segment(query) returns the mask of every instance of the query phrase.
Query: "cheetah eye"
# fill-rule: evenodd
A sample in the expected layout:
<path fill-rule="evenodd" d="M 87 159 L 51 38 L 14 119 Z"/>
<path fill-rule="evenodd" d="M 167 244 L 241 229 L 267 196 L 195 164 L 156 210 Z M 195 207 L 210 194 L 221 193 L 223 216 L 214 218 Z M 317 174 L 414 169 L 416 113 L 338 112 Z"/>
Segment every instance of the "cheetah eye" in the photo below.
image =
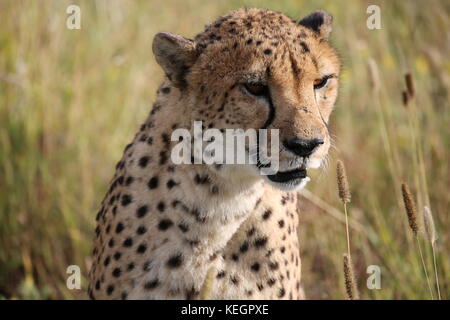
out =
<path fill-rule="evenodd" d="M 245 83 L 247 84 L 243 84 L 244 88 L 251 94 L 255 96 L 263 96 L 267 95 L 269 90 L 267 86 L 263 84 L 259 83 Z"/>
<path fill-rule="evenodd" d="M 328 76 L 322 77 L 324 78 L 314 80 L 313 84 L 314 86 L 314 90 L 315 90 L 319 89 L 323 87 L 327 84 L 330 77 Z"/>

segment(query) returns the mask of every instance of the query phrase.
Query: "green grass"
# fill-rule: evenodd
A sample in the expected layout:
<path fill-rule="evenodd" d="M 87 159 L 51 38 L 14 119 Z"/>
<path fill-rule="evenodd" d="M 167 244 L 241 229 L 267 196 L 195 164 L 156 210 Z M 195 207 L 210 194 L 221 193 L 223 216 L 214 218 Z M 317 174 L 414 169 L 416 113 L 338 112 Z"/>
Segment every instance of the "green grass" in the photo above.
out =
<path fill-rule="evenodd" d="M 352 192 L 349 214 L 352 222 L 360 227 L 350 229 L 353 261 L 361 295 L 368 299 L 428 299 L 429 294 L 413 238 L 408 227 L 401 198 L 400 183 L 406 180 L 417 197 L 418 207 L 428 204 L 433 212 L 439 237 L 437 245 L 437 262 L 443 298 L 450 298 L 450 218 L 449 214 L 450 156 L 450 43 L 448 39 L 450 5 L 448 1 L 381 1 L 382 30 L 366 29 L 366 1 L 350 1 L 343 4 L 337 1 L 203 1 L 169 0 L 163 2 L 149 1 L 76 1 L 82 9 L 82 30 L 68 30 L 65 25 L 66 7 L 74 1 L 46 0 L 7 0 L 0 3 L 0 181 L 0 297 L 37 299 L 66 298 L 83 298 L 83 293 L 67 290 L 65 284 L 67 265 L 77 264 L 87 274 L 95 214 L 123 149 L 149 111 L 162 75 L 152 56 L 151 43 L 153 35 L 159 31 L 168 31 L 192 37 L 216 17 L 238 7 L 266 7 L 300 18 L 315 9 L 322 8 L 334 14 L 333 44 L 338 48 L 343 62 L 340 96 L 331 122 L 335 143 L 328 171 L 314 173 L 308 188 L 314 195 L 329 205 L 326 210 L 319 208 L 316 199 L 305 199 L 302 204 L 300 235 L 304 285 L 308 298 L 331 299 L 345 298 L 341 255 L 346 251 L 345 227 L 329 207 L 344 211 L 337 195 L 335 176 L 335 160 L 344 159 Z M 402 107 L 401 92 L 404 88 L 403 74 L 407 71 L 413 72 L 418 96 L 408 110 Z M 366 267 L 373 264 L 382 268 L 382 290 L 366 289 Z M 379 73 L 379 90 L 374 90 L 368 70 L 369 59 L 373 61 Z M 424 242 L 429 274 L 433 275 L 430 245 Z"/>

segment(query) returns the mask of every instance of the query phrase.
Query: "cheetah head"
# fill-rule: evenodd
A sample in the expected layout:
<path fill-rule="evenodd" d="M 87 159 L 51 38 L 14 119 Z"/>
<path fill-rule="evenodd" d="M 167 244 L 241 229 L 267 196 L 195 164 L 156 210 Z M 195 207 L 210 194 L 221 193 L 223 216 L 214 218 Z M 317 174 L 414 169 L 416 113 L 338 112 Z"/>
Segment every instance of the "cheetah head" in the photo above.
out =
<path fill-rule="evenodd" d="M 267 175 L 261 175 L 261 167 L 269 165 L 259 155 L 259 149 L 250 145 L 245 149 L 250 153 L 256 153 L 257 163 L 239 166 L 225 166 L 221 174 L 262 177 L 274 187 L 285 190 L 297 189 L 307 182 L 307 168 L 319 168 L 325 161 L 330 145 L 328 123 L 337 95 L 340 64 L 337 54 L 328 41 L 332 23 L 332 16 L 324 11 L 317 11 L 298 21 L 292 19 L 280 13 L 262 9 L 240 9 L 218 19 L 192 40 L 169 33 L 159 33 L 154 38 L 153 51 L 157 60 L 174 86 L 179 89 L 188 109 L 186 116 L 193 120 L 201 120 L 209 128 L 226 129 L 279 129 L 279 164 L 277 172 Z"/>

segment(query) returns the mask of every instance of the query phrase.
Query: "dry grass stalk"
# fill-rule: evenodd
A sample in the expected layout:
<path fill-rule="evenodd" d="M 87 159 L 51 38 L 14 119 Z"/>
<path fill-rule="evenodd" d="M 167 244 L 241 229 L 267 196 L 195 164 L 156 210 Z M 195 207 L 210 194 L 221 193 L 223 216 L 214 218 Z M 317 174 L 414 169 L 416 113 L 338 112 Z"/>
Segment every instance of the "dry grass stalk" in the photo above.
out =
<path fill-rule="evenodd" d="M 410 98 L 414 98 L 415 94 L 415 87 L 413 78 L 412 74 L 408 72 L 408 73 L 405 74 L 405 80 L 408 94 Z"/>
<path fill-rule="evenodd" d="M 339 196 L 344 205 L 345 219 L 346 230 L 347 248 L 347 253 L 349 257 L 351 257 L 350 248 L 350 243 L 349 228 L 347 208 L 347 203 L 351 201 L 351 195 L 348 182 L 344 164 L 341 160 L 337 160 L 337 179 Z"/>
<path fill-rule="evenodd" d="M 370 78 L 370 83 L 371 87 L 374 92 L 378 92 L 380 89 L 380 81 L 378 65 L 374 59 L 370 58 L 368 61 L 368 67 Z"/>
<path fill-rule="evenodd" d="M 434 272 L 437 289 L 438 295 L 439 300 L 441 300 L 441 296 L 439 283 L 439 279 L 437 271 L 437 267 L 435 249 L 435 244 L 437 240 L 437 235 L 436 231 L 433 217 L 431 211 L 426 205 L 424 208 L 424 216 L 423 214 L 424 220 L 425 230 L 427 238 L 431 244 L 432 247 L 433 261 Z"/>
<path fill-rule="evenodd" d="M 401 187 L 405 208 L 408 218 L 409 225 L 417 241 L 418 250 L 420 255 L 422 265 L 430 292 L 431 298 L 434 299 L 433 291 L 431 287 L 431 282 L 429 278 L 424 258 L 421 247 L 420 241 L 418 236 L 418 232 L 417 215 L 418 217 L 416 206 L 413 197 L 409 188 L 407 184 L 403 183 Z"/>
<path fill-rule="evenodd" d="M 356 279 L 354 275 L 353 267 L 351 258 L 348 254 L 344 254 L 343 257 L 344 274 L 345 280 L 346 295 L 348 300 L 359 300 L 359 294 L 358 289 L 356 283 Z"/>
<path fill-rule="evenodd" d="M 343 203 L 349 203 L 351 200 L 351 195 L 348 182 L 344 164 L 341 160 L 337 160 L 337 181 L 338 185 L 339 197 Z"/>
<path fill-rule="evenodd" d="M 216 270 L 214 267 L 211 267 L 208 271 L 203 284 L 200 290 L 199 297 L 200 300 L 208 300 L 211 295 L 211 293 L 214 277 Z"/>
<path fill-rule="evenodd" d="M 405 207 L 406 212 L 408 217 L 409 226 L 413 232 L 414 236 L 417 236 L 418 230 L 417 217 L 417 213 L 416 206 L 409 188 L 407 184 L 403 183 L 401 187 L 402 191 L 403 199 Z"/>

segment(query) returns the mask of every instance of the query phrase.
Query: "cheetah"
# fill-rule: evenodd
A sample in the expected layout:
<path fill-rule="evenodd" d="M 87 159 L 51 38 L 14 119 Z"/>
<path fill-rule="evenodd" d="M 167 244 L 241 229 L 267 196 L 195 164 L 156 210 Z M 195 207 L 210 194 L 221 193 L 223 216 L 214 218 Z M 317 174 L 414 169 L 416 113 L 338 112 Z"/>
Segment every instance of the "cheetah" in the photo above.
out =
<path fill-rule="evenodd" d="M 92 265 L 89 274 L 88 295 L 93 299 L 197 299 L 208 270 L 215 270 L 210 299 L 304 299 L 301 281 L 301 263 L 299 255 L 297 192 L 308 180 L 307 169 L 320 168 L 326 159 L 330 143 L 328 124 L 337 96 L 340 65 L 338 56 L 328 40 L 332 27 L 332 16 L 324 11 L 316 11 L 298 21 L 278 12 L 252 8 L 236 10 L 216 20 L 192 40 L 170 33 L 155 34 L 152 47 L 156 61 L 163 69 L 165 76 L 149 115 L 131 142 L 126 147 L 96 218 L 97 223 Z M 173 141 L 172 134 L 178 128 L 192 129 L 193 121 L 202 121 L 204 128 L 229 129 L 279 129 L 279 171 L 266 175 L 260 174 L 261 164 L 174 164 L 170 152 L 179 141 Z"/>

